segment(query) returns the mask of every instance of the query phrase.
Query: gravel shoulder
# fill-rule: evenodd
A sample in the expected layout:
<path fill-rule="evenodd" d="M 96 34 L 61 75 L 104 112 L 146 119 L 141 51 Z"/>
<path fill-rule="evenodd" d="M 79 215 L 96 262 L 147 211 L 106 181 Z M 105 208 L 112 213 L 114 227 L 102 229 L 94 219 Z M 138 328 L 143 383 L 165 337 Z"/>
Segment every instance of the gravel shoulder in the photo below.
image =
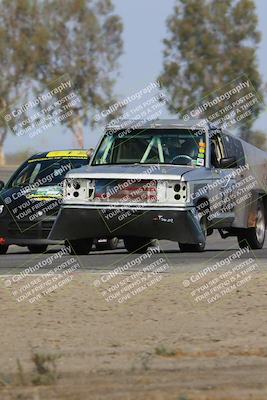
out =
<path fill-rule="evenodd" d="M 168 274 L 157 284 L 123 304 L 108 304 L 93 285 L 94 274 L 79 272 L 70 283 L 33 304 L 16 302 L 8 289 L 1 287 L 1 315 L 0 400 L 77 400 L 90 399 L 125 400 L 130 399 L 150 400 L 169 399 L 182 400 L 253 399 L 262 400 L 267 398 L 266 368 L 267 364 L 267 305 L 266 272 L 260 271 L 247 284 L 211 304 L 195 302 L 188 288 L 182 286 L 187 274 Z M 54 355 L 59 377 L 52 384 L 44 385 L 42 381 L 33 383 L 36 367 L 32 360 L 33 354 Z"/>

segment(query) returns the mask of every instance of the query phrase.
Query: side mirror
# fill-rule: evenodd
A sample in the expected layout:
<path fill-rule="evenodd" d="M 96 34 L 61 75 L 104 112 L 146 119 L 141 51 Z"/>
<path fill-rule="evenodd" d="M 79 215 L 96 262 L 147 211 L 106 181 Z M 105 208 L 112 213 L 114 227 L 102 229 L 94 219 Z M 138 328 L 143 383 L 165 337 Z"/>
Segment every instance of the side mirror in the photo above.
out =
<path fill-rule="evenodd" d="M 237 167 L 237 162 L 236 157 L 229 157 L 225 158 L 222 158 L 220 161 L 220 168 L 233 168 Z"/>
<path fill-rule="evenodd" d="M 1 179 L 0 182 L 0 191 L 4 188 L 5 184 Z"/>

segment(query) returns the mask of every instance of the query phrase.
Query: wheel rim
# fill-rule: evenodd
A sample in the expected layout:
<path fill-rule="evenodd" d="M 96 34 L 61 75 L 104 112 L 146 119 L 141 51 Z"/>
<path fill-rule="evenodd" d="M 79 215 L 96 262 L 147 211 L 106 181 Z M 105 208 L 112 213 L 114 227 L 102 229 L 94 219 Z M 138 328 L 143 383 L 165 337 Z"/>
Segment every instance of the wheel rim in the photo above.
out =
<path fill-rule="evenodd" d="M 259 243 L 261 243 L 264 241 L 265 233 L 265 220 L 263 212 L 261 207 L 259 207 L 257 213 L 256 230 L 256 236 Z"/>

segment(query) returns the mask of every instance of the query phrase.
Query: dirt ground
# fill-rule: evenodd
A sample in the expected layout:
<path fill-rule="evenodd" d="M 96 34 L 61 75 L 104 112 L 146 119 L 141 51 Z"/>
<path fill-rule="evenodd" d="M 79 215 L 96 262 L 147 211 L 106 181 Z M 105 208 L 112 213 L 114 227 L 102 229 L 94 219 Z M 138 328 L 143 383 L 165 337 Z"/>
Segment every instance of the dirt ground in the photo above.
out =
<path fill-rule="evenodd" d="M 193 302 L 188 291 L 182 284 L 185 278 L 183 274 L 169 274 L 158 284 L 124 304 L 108 304 L 92 285 L 93 274 L 78 272 L 71 283 L 33 304 L 16 302 L 8 290 L 1 285 L 1 315 L 0 400 L 85 400 L 89 399 L 126 400 L 172 400 L 267 399 L 267 382 L 266 378 L 267 360 L 267 302 L 266 273 L 261 272 L 248 284 L 212 304 L 197 304 Z M 41 362 L 33 362 L 34 354 L 49 359 L 54 367 L 50 370 L 48 382 L 44 380 L 47 372 Z"/>

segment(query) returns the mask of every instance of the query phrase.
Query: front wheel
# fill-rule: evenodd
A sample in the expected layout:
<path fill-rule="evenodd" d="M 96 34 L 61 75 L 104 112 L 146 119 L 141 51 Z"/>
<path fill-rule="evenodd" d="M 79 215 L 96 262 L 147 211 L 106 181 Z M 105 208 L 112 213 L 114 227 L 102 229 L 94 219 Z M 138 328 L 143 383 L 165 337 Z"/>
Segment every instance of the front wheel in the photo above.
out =
<path fill-rule="evenodd" d="M 99 251 L 104 250 L 115 250 L 117 248 L 119 240 L 119 239 L 115 237 L 111 239 L 106 240 L 108 241 L 104 243 L 99 242 L 101 243 L 96 243 L 95 247 L 97 248 L 95 249 Z"/>
<path fill-rule="evenodd" d="M 129 253 L 146 253 L 147 250 L 150 245 L 151 247 L 151 239 L 140 237 L 142 238 L 136 237 L 127 237 L 125 238 L 124 239 L 124 245 L 126 249 Z"/>
<path fill-rule="evenodd" d="M 108 249 L 113 250 L 115 250 L 117 248 L 119 241 L 119 239 L 115 237 L 116 238 L 109 239 L 107 245 L 108 245 Z"/>
<path fill-rule="evenodd" d="M 47 249 L 47 245 L 29 245 L 28 248 L 29 252 L 35 254 L 44 253 Z"/>
<path fill-rule="evenodd" d="M 68 240 L 70 241 L 66 242 L 66 246 L 70 245 L 70 251 L 69 249 L 70 254 L 75 255 L 88 255 L 92 248 L 93 244 L 93 239 L 80 239 L 76 240 Z"/>
<path fill-rule="evenodd" d="M 2 255 L 6 254 L 9 246 L 7 245 L 0 245 L 0 255 Z"/>
<path fill-rule="evenodd" d="M 257 215 L 255 227 L 246 229 L 237 237 L 240 248 L 243 248 L 248 247 L 252 249 L 260 249 L 263 247 L 265 239 L 266 222 L 265 219 L 264 206 L 262 201 L 259 201 L 258 204 L 257 211 Z"/>

